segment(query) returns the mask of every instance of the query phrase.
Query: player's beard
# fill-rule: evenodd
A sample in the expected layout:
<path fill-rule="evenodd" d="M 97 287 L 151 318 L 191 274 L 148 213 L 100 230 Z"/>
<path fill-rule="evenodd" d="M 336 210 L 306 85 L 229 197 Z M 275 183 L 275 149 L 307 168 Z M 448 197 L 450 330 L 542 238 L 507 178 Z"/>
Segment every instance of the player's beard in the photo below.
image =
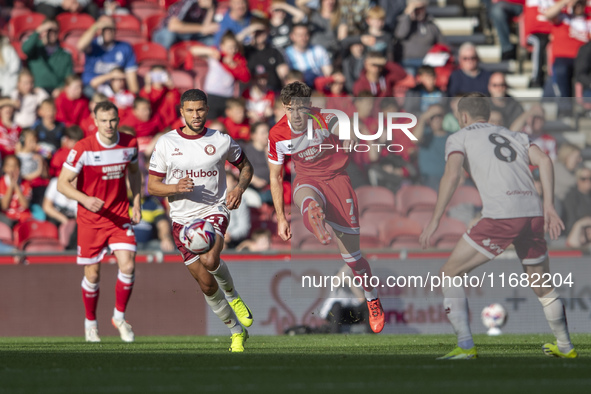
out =
<path fill-rule="evenodd" d="M 199 128 L 196 128 L 191 125 L 191 124 L 186 122 L 186 126 L 192 131 L 198 134 L 201 134 L 204 128 L 205 123 L 202 123 Z"/>

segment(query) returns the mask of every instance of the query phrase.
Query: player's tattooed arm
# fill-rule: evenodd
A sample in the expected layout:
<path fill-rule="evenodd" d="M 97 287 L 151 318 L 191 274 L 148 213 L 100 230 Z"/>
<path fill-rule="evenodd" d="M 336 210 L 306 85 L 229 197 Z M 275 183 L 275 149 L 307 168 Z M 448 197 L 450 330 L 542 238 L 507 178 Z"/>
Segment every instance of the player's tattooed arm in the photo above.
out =
<path fill-rule="evenodd" d="M 251 164 L 246 156 L 244 156 L 243 160 L 238 164 L 236 166 L 240 171 L 238 182 L 237 186 L 227 194 L 226 200 L 226 204 L 229 209 L 234 209 L 238 208 L 241 202 L 241 198 L 246 189 L 250 183 L 254 172 Z"/>

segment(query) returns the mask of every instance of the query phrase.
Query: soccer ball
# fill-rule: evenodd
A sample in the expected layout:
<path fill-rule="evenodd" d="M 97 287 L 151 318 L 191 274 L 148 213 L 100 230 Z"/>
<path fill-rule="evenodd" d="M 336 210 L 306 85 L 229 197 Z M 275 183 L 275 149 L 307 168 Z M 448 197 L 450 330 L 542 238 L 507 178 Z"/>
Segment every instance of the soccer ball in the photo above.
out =
<path fill-rule="evenodd" d="M 501 304 L 495 303 L 486 307 L 482 310 L 481 317 L 482 321 L 484 325 L 488 330 L 487 334 L 492 336 L 502 334 L 500 328 L 503 327 L 507 320 L 507 313 L 504 307 Z"/>
<path fill-rule="evenodd" d="M 199 218 L 194 220 L 182 228 L 179 235 L 180 240 L 185 247 L 196 254 L 203 254 L 209 251 L 214 246 L 216 238 L 216 234 L 212 224 L 205 220 Z"/>

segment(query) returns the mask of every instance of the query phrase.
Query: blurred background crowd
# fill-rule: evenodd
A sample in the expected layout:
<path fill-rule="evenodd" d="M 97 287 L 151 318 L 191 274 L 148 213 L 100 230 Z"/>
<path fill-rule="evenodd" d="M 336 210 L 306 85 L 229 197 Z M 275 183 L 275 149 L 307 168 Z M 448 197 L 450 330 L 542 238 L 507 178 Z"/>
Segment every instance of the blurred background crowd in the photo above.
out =
<path fill-rule="evenodd" d="M 359 114 L 361 132 L 373 134 L 377 128 L 377 112 L 411 112 L 419 118 L 413 130 L 418 142 L 399 135 L 391 142 L 404 146 L 401 152 L 374 149 L 354 153 L 348 170 L 359 197 L 362 248 L 418 248 L 418 237 L 432 210 L 445 163 L 444 152 L 446 138 L 460 128 L 453 111 L 461 94 L 477 90 L 491 97 L 493 110 L 490 122 L 524 133 L 554 159 L 556 175 L 556 204 L 568 227 L 557 247 L 584 248 L 591 240 L 591 169 L 584 166 L 589 140 L 587 111 L 591 110 L 591 9 L 585 1 L 518 0 L 216 0 L 2 0 L 0 16 L 0 151 L 3 176 L 0 182 L 0 251 L 10 252 L 17 248 L 30 251 L 76 249 L 76 205 L 56 191 L 56 178 L 73 144 L 96 131 L 91 111 L 98 102 L 111 100 L 120 110 L 120 131 L 137 136 L 144 170 L 159 134 L 184 125 L 178 111 L 181 92 L 196 87 L 208 93 L 210 109 L 207 126 L 225 132 L 241 143 L 256 172 L 241 208 L 233 212 L 225 246 L 238 251 L 315 250 L 321 245 L 308 235 L 293 209 L 292 226 L 299 236 L 290 244 L 277 239 L 266 154 L 268 131 L 284 113 L 277 95 L 283 85 L 298 80 L 312 87 L 315 106 L 345 105 Z M 435 238 L 435 248 L 451 247 L 478 215 L 481 202 L 469 176 L 451 201 L 446 220 Z M 166 201 L 148 195 L 144 187 L 142 222 L 134 228 L 141 249 L 174 252 Z M 286 164 L 285 201 L 291 203 L 291 163 Z M 59 241 L 37 244 L 28 241 L 36 235 Z M 229 168 L 228 187 L 236 185 L 236 173 Z"/>

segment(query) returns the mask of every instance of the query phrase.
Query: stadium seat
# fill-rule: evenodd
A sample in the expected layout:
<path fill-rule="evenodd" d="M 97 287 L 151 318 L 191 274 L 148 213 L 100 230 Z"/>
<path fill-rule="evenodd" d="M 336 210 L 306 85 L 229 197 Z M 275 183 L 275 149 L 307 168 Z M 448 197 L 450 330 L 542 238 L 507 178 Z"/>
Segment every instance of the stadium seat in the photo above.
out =
<path fill-rule="evenodd" d="M 413 210 L 432 210 L 435 206 L 437 199 L 437 193 L 429 187 L 420 185 L 411 185 L 409 186 L 404 186 L 396 193 L 396 205 L 400 213 L 406 216 Z"/>
<path fill-rule="evenodd" d="M 160 6 L 164 9 L 168 9 L 170 6 L 180 0 L 159 0 L 159 2 Z"/>
<path fill-rule="evenodd" d="M 13 7 L 10 11 L 10 18 L 14 18 L 21 15 L 28 14 L 32 12 L 32 10 L 21 3 L 19 2 L 15 2 Z"/>
<path fill-rule="evenodd" d="M 438 248 L 444 248 L 448 249 L 453 247 L 466 231 L 466 226 L 463 222 L 450 218 L 444 217 L 441 221 L 439 227 L 433 235 L 431 239 L 431 243 Z"/>
<path fill-rule="evenodd" d="M 132 15 L 126 14 L 117 14 L 113 16 L 115 21 L 116 27 L 117 32 L 122 31 L 133 31 L 141 35 L 141 23 L 139 19 Z"/>
<path fill-rule="evenodd" d="M 141 21 L 143 21 L 150 16 L 156 14 L 162 14 L 164 10 L 160 6 L 158 3 L 142 1 L 135 1 L 130 4 L 131 13 L 135 16 Z"/>
<path fill-rule="evenodd" d="M 407 218 L 400 218 L 400 219 L 392 222 L 388 221 L 381 224 L 380 229 L 380 237 L 385 246 L 392 246 L 396 241 L 396 245 L 413 245 L 418 244 L 418 240 L 423 228 L 419 223 Z"/>
<path fill-rule="evenodd" d="M 162 46 L 156 43 L 150 42 L 139 44 L 133 45 L 133 49 L 136 56 L 137 63 L 144 65 L 168 65 L 168 55 L 166 49 Z"/>
<path fill-rule="evenodd" d="M 257 15 L 261 17 L 268 18 L 269 16 L 269 12 L 271 4 L 271 0 L 248 0 L 250 12 Z"/>
<path fill-rule="evenodd" d="M 377 186 L 362 186 L 355 189 L 357 196 L 359 207 L 359 213 L 362 217 L 367 212 L 396 212 L 396 201 L 394 193 L 385 187 Z"/>
<path fill-rule="evenodd" d="M 59 252 L 64 251 L 65 247 L 55 240 L 41 239 L 34 239 L 29 242 L 23 247 L 23 251 L 28 252 Z"/>
<path fill-rule="evenodd" d="M 11 41 L 23 41 L 26 35 L 33 32 L 46 18 L 46 16 L 39 13 L 32 12 L 23 14 L 10 19 L 8 23 L 8 35 Z"/>
<path fill-rule="evenodd" d="M 185 64 L 188 53 L 189 48 L 194 45 L 204 45 L 197 41 L 182 41 L 171 46 L 169 51 L 169 55 L 170 66 L 176 69 L 183 69 Z"/>
<path fill-rule="evenodd" d="M 63 42 L 67 36 L 72 35 L 79 37 L 96 21 L 90 15 L 82 13 L 61 13 L 56 16 L 56 20 L 59 25 L 59 39 Z"/>
<path fill-rule="evenodd" d="M 48 242 L 52 241 L 57 244 L 59 244 L 59 233 L 56 226 L 49 222 L 33 220 L 17 224 L 13 230 L 14 242 L 18 249 L 24 250 L 24 247 L 33 240 L 47 240 Z"/>
<path fill-rule="evenodd" d="M 428 224 L 432 216 L 432 211 L 414 211 L 409 213 L 408 218 L 415 221 L 420 224 L 424 227 Z"/>
<path fill-rule="evenodd" d="M 137 32 L 129 30 L 118 30 L 115 37 L 119 41 L 125 42 L 133 46 L 137 44 L 147 43 L 148 42 L 141 32 Z"/>
<path fill-rule="evenodd" d="M 66 43 L 62 43 L 61 46 L 72 55 L 73 67 L 74 72 L 79 74 L 84 71 L 85 59 L 85 53 L 77 50 L 76 46 Z"/>
<path fill-rule="evenodd" d="M 142 32 L 144 36 L 147 40 L 152 40 L 152 35 L 155 29 L 158 28 L 162 20 L 166 17 L 166 13 L 162 12 L 163 13 L 154 14 L 148 17 L 142 21 Z"/>
<path fill-rule="evenodd" d="M 12 245 L 13 243 L 13 234 L 12 230 L 7 224 L 0 222 L 0 242 L 1 242 L 5 244 Z"/>
<path fill-rule="evenodd" d="M 181 70 L 171 70 L 171 76 L 175 87 L 181 92 L 194 88 L 194 78 L 189 72 Z"/>
<path fill-rule="evenodd" d="M 72 234 L 76 229 L 76 221 L 75 219 L 71 219 L 66 222 L 66 223 L 61 225 L 59 228 L 59 236 L 60 244 L 65 248 L 67 247 L 70 241 Z"/>
<path fill-rule="evenodd" d="M 477 207 L 482 207 L 482 201 L 480 195 L 478 191 L 475 187 L 466 185 L 462 185 L 457 188 L 450 201 L 448 205 L 448 208 L 464 203 L 471 204 Z"/>

